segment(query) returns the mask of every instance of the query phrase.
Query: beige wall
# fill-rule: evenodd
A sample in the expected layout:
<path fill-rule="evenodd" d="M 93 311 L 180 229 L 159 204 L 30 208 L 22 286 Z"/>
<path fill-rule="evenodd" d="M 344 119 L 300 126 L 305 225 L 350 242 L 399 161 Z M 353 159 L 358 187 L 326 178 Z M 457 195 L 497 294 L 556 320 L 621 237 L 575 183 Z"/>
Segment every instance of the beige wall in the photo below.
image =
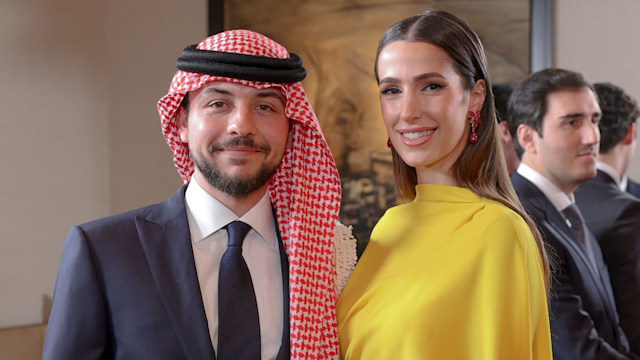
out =
<path fill-rule="evenodd" d="M 609 81 L 622 87 L 640 102 L 640 33 L 638 29 L 637 16 L 640 12 L 640 2 L 636 0 L 555 0 L 555 17 L 554 21 L 555 35 L 555 66 L 580 71 L 592 82 Z M 637 147 L 636 155 L 629 171 L 630 177 L 640 181 L 640 147 Z"/>
<path fill-rule="evenodd" d="M 172 194 L 181 184 L 181 180 L 173 165 L 171 152 L 162 136 L 156 102 L 167 92 L 172 77 L 175 72 L 175 61 L 185 46 L 199 42 L 207 35 L 207 0 L 181 1 L 107 0 L 107 37 L 109 84 L 110 183 L 110 208 L 112 212 L 118 212 L 160 201 Z"/>
<path fill-rule="evenodd" d="M 108 111 L 104 12 L 101 1 L 62 0 L 58 2 L 42 0 L 3 1 L 0 6 L 0 117 L 0 158 L 2 173 L 0 180 L 0 219 L 0 327 L 42 322 L 43 294 L 51 294 L 62 244 L 70 224 L 109 212 Z"/>
<path fill-rule="evenodd" d="M 207 0 L 198 0 L 190 2 L 130 0 L 87 1 L 77 0 L 24 0 L 0 2 L 0 159 L 1 174 L 0 187 L 0 328 L 43 322 L 43 296 L 51 296 L 64 238 L 71 225 L 166 198 L 181 184 L 172 164 L 170 152 L 162 138 L 155 102 L 167 90 L 174 71 L 174 61 L 184 46 L 200 41 L 207 33 Z"/>

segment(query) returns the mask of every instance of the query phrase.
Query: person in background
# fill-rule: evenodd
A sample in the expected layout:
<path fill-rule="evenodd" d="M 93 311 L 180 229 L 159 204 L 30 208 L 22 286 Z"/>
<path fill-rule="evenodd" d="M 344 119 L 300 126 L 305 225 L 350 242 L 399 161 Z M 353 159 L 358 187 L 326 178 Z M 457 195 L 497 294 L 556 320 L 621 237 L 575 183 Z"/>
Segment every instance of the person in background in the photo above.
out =
<path fill-rule="evenodd" d="M 593 85 L 603 114 L 599 124 L 601 136 L 596 177 L 580 185 L 575 191 L 576 203 L 580 209 L 588 226 L 598 241 L 609 273 L 616 305 L 620 319 L 620 324 L 628 338 L 632 352 L 640 354 L 640 200 L 625 191 L 626 186 L 622 182 L 635 153 L 636 143 L 636 123 L 640 113 L 637 102 L 625 93 L 623 89 L 610 83 L 597 83 Z"/>
<path fill-rule="evenodd" d="M 573 190 L 596 175 L 596 162 L 600 138 L 598 126 L 601 116 L 601 110 L 591 85 L 578 73 L 561 69 L 545 69 L 532 74 L 517 85 L 510 98 L 507 115 L 511 132 L 517 135 L 517 146 L 522 153 L 522 162 L 511 178 L 521 203 L 537 224 L 552 254 L 553 272 L 549 308 L 554 359 L 563 360 L 586 359 L 622 359 L 633 358 L 627 339 L 620 325 L 607 270 L 598 243 L 584 223 L 579 209 L 574 203 Z"/>
<path fill-rule="evenodd" d="M 520 162 L 520 159 L 517 154 L 513 142 L 513 138 L 508 127 L 508 120 L 506 116 L 507 107 L 509 99 L 514 87 L 514 85 L 510 83 L 503 83 L 499 84 L 494 84 L 492 88 L 495 100 L 495 105 L 497 114 L 498 126 L 504 154 L 509 175 L 512 175 L 517 168 Z"/>
<path fill-rule="evenodd" d="M 626 191 L 637 198 L 640 198 L 640 183 L 637 182 L 632 179 L 627 177 L 627 185 L 625 191 Z"/>
<path fill-rule="evenodd" d="M 485 54 L 479 38 L 466 22 L 448 12 L 432 10 L 397 22 L 386 31 L 379 43 L 375 66 L 383 118 L 389 138 L 398 189 L 407 203 L 388 209 L 373 229 L 369 243 L 339 298 L 337 308 L 341 357 L 346 359 L 551 359 L 551 349 L 546 290 L 547 263 L 543 246 L 535 226 L 521 208 L 510 182 L 501 148 Z"/>
<path fill-rule="evenodd" d="M 350 240 L 347 229 L 337 222 L 340 200 L 340 183 L 336 166 L 301 84 L 306 74 L 299 57 L 264 35 L 246 30 L 230 30 L 209 37 L 183 50 L 168 93 L 157 102 L 164 136 L 173 152 L 174 163 L 185 185 L 166 201 L 71 228 L 64 247 L 53 298 L 53 306 L 44 342 L 43 359 L 269 359 L 336 358 L 338 350 L 335 304 L 340 285 L 335 265 L 340 263 L 338 242 Z M 351 249 L 355 259 L 355 241 Z"/>

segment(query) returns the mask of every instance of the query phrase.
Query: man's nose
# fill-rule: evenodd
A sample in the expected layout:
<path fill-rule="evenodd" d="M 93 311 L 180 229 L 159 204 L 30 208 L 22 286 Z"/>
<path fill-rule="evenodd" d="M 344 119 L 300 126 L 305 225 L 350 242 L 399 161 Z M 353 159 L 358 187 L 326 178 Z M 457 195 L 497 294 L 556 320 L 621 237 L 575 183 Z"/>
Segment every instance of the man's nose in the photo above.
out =
<path fill-rule="evenodd" d="M 231 134 L 235 134 L 244 137 L 255 135 L 256 130 L 255 115 L 251 109 L 245 106 L 239 106 L 234 109 L 230 117 L 227 130 Z"/>
<path fill-rule="evenodd" d="M 600 133 L 599 128 L 597 123 L 589 122 L 585 128 L 583 134 L 583 141 L 585 144 L 594 145 L 599 143 L 600 139 Z"/>

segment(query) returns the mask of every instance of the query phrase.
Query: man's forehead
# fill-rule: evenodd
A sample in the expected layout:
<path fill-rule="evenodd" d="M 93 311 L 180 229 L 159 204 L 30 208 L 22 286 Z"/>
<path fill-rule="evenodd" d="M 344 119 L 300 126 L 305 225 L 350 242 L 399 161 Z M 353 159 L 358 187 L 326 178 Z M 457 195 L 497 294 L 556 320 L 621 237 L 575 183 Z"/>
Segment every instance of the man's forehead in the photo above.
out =
<path fill-rule="evenodd" d="M 582 88 L 567 88 L 558 90 L 548 93 L 546 98 L 547 106 L 547 115 L 558 115 L 562 116 L 562 114 L 557 114 L 557 112 L 575 113 L 592 116 L 595 113 L 600 113 L 600 108 L 595 94 L 589 87 L 584 87 Z"/>

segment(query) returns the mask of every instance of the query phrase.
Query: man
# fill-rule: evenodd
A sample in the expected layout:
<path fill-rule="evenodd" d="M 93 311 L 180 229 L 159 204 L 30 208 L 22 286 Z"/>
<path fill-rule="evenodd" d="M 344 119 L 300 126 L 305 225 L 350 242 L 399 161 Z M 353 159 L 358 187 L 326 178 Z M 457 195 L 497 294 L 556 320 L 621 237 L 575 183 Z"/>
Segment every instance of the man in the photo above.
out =
<path fill-rule="evenodd" d="M 602 115 L 599 127 L 601 133 L 600 150 L 598 157 L 596 177 L 580 185 L 575 192 L 576 200 L 588 226 L 598 241 L 610 275 L 614 296 L 620 319 L 621 326 L 628 338 L 632 351 L 640 354 L 640 200 L 625 191 L 625 186 L 622 182 L 633 157 L 636 145 L 636 121 L 640 113 L 636 101 L 627 94 L 621 88 L 609 83 L 598 83 L 593 85 L 598 97 Z"/>
<path fill-rule="evenodd" d="M 178 68 L 167 94 L 158 103 L 163 133 L 174 154 L 174 163 L 186 185 L 164 202 L 73 227 L 64 246 L 43 353 L 43 359 L 265 359 L 336 358 L 338 353 L 335 305 L 339 285 L 336 280 L 334 237 L 344 239 L 348 232 L 336 225 L 340 200 L 340 183 L 335 164 L 300 82 L 306 74 L 299 58 L 269 38 L 246 29 L 219 33 L 185 49 L 176 63 Z"/>
<path fill-rule="evenodd" d="M 522 161 L 511 180 L 523 206 L 536 223 L 550 249 L 551 259 L 554 264 L 549 309 L 554 359 L 625 359 L 632 357 L 626 337 L 620 326 L 608 276 L 598 244 L 584 224 L 580 222 L 580 216 L 573 202 L 573 192 L 578 185 L 595 177 L 599 138 L 598 122 L 601 114 L 596 97 L 591 87 L 580 74 L 560 69 L 546 69 L 533 74 L 517 85 L 510 99 L 508 110 L 509 125 L 517 135 L 517 145 L 522 151 Z"/>
<path fill-rule="evenodd" d="M 512 175 L 519 165 L 520 161 L 513 144 L 513 138 L 509 130 L 506 115 L 509 98 L 513 91 L 514 85 L 510 83 L 492 84 L 492 91 L 494 95 L 495 108 L 497 113 L 498 127 L 499 131 L 506 163 L 509 174 Z"/>

